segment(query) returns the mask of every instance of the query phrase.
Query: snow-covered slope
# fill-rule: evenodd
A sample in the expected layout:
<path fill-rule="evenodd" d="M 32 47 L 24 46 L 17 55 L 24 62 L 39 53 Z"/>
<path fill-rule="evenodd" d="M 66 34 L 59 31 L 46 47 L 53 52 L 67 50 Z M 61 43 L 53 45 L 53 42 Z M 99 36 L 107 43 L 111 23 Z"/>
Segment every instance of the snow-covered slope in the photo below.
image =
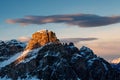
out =
<path fill-rule="evenodd" d="M 20 53 L 17 53 L 13 56 L 9 58 L 9 59 L 4 61 L 0 63 L 0 68 L 5 67 L 5 66 L 10 64 L 16 60 L 18 56 L 19 57 L 22 53 L 23 52 L 18 52 Z"/>
<path fill-rule="evenodd" d="M 0 62 L 4 62 L 2 61 L 7 60 L 11 57 L 15 55 L 19 52 L 23 51 L 26 46 L 26 44 L 19 41 L 12 39 L 14 40 L 5 41 L 1 41 L 0 39 Z"/>
<path fill-rule="evenodd" d="M 23 51 L 21 55 L 17 57 L 17 59 L 15 61 L 16 64 L 29 62 L 31 59 L 36 58 L 38 51 L 43 47 L 31 50 L 27 50 Z M 26 58 L 27 57 L 29 58 Z"/>

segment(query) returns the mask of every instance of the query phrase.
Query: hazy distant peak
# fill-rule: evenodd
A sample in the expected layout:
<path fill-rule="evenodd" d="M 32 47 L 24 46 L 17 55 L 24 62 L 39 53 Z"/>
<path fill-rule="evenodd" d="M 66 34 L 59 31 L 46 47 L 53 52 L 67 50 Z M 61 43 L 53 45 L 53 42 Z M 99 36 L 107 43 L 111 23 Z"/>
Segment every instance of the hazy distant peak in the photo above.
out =
<path fill-rule="evenodd" d="M 118 59 L 113 59 L 111 62 L 111 63 L 116 64 L 120 63 L 120 58 L 116 58 Z"/>

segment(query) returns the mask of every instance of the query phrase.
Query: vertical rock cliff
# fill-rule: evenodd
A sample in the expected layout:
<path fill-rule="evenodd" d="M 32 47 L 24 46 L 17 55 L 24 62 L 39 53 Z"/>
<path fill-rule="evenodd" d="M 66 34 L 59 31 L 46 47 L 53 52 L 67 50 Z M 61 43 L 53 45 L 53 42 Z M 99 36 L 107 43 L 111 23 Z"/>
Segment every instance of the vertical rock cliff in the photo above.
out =
<path fill-rule="evenodd" d="M 55 33 L 51 31 L 45 30 L 41 30 L 39 31 L 38 31 L 32 34 L 32 38 L 29 42 L 26 48 L 27 49 L 31 49 L 29 50 L 37 48 L 46 44 L 50 42 L 59 43 L 59 40 L 57 38 Z"/>

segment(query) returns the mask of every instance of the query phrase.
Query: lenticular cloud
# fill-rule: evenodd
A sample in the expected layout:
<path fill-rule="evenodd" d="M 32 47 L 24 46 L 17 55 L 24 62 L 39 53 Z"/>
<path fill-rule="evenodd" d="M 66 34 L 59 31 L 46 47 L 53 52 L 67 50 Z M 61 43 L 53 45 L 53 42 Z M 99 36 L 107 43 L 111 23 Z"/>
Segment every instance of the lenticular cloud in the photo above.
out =
<path fill-rule="evenodd" d="M 27 25 L 30 24 L 37 24 L 41 25 L 39 24 L 54 23 L 65 23 L 71 25 L 76 25 L 80 27 L 96 27 L 108 25 L 118 23 L 120 22 L 120 16 L 102 16 L 91 14 L 66 14 L 64 15 L 58 15 L 42 16 L 26 16 L 22 18 L 14 19 L 9 19 L 5 21 L 8 23 L 13 23 L 11 24 L 18 23 Z"/>

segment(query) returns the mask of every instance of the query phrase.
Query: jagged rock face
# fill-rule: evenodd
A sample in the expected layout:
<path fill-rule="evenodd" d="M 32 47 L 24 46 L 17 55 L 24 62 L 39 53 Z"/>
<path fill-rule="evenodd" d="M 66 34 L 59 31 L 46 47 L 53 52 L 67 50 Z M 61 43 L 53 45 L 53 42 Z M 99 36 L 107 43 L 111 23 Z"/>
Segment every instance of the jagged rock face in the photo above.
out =
<path fill-rule="evenodd" d="M 46 30 L 42 30 L 37 32 L 36 31 L 33 35 L 32 33 L 32 38 L 29 42 L 26 48 L 27 49 L 31 49 L 29 50 L 36 48 L 37 48 L 46 44 L 50 42 L 58 43 L 59 41 L 56 36 L 54 32 Z"/>
<path fill-rule="evenodd" d="M 18 41 L 14 39 L 13 40 L 7 41 L 0 41 L 0 62 L 7 59 L 11 56 L 18 52 L 23 51 L 25 49 L 26 45 L 26 44 Z"/>
<path fill-rule="evenodd" d="M 116 58 L 118 59 L 113 59 L 111 62 L 112 67 L 115 68 L 115 69 L 120 71 L 120 58 Z"/>
<path fill-rule="evenodd" d="M 120 63 L 116 64 L 112 64 L 111 62 L 112 67 L 117 70 L 120 71 Z"/>
<path fill-rule="evenodd" d="M 31 80 L 31 76 L 32 77 L 36 76 L 37 79 L 44 80 L 120 80 L 120 72 L 119 72 L 112 68 L 110 64 L 108 62 L 101 58 L 96 56 L 91 49 L 90 49 L 86 47 L 82 47 L 80 50 L 73 45 L 75 44 L 70 43 L 69 45 L 65 44 L 66 45 L 51 43 L 45 45 L 40 48 L 35 49 L 31 50 L 23 61 L 16 64 L 17 63 L 13 62 L 10 64 L 0 69 L 0 77 L 3 78 L 5 77 L 10 78 L 14 80 L 20 79 L 27 80 Z"/>

